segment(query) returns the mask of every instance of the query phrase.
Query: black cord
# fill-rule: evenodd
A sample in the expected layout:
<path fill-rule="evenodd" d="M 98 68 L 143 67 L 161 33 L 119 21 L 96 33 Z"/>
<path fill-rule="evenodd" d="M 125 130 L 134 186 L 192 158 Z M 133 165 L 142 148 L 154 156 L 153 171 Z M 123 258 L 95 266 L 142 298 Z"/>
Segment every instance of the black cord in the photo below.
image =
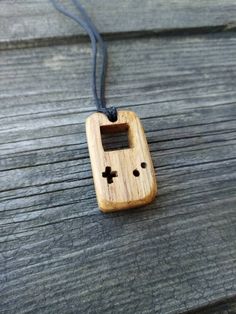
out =
<path fill-rule="evenodd" d="M 114 123 L 117 119 L 117 108 L 113 107 L 106 108 L 105 91 L 105 84 L 107 69 L 108 57 L 106 44 L 99 33 L 97 29 L 78 0 L 72 0 L 82 17 L 82 18 L 69 11 L 62 5 L 57 2 L 57 0 L 50 0 L 55 8 L 61 13 L 77 22 L 87 33 L 90 37 L 92 49 L 92 64 L 93 68 L 92 75 L 92 88 L 93 94 L 98 112 L 101 112 L 107 115 L 108 119 Z M 102 56 L 102 63 L 99 83 L 99 87 L 97 89 L 97 43 L 100 47 Z"/>

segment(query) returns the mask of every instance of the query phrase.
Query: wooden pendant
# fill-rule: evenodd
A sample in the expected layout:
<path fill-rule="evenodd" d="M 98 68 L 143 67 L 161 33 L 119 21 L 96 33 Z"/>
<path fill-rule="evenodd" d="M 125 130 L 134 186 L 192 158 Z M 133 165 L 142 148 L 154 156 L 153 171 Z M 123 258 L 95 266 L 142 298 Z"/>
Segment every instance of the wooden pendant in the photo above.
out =
<path fill-rule="evenodd" d="M 138 207 L 152 202 L 156 196 L 157 192 L 157 186 L 155 174 L 149 149 L 142 125 L 138 117 L 134 112 L 126 111 L 118 111 L 118 120 L 115 122 L 110 122 L 104 114 L 100 113 L 95 113 L 88 117 L 86 121 L 86 129 L 88 145 L 97 199 L 100 209 L 104 212 L 109 212 Z M 105 150 L 103 145 L 102 136 L 108 134 L 114 136 L 120 133 L 127 133 L 128 139 L 128 148 L 113 150 Z"/>

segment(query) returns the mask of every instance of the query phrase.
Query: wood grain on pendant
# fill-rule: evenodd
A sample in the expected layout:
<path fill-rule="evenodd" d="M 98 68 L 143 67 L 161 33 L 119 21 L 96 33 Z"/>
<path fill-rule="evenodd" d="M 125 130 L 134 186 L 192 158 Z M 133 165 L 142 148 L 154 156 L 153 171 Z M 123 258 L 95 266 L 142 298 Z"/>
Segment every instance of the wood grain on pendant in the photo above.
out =
<path fill-rule="evenodd" d="M 88 117 L 86 123 L 86 130 L 90 157 L 97 198 L 100 209 L 104 212 L 109 212 L 138 207 L 152 202 L 156 196 L 157 192 L 157 185 L 155 173 L 147 141 L 141 122 L 134 112 L 126 111 L 118 111 L 118 120 L 115 122 L 110 122 L 104 114 L 100 113 L 95 113 Z M 102 134 L 117 134 L 115 133 L 127 132 L 128 137 L 129 147 L 122 149 L 106 151 L 104 149 L 102 139 Z"/>

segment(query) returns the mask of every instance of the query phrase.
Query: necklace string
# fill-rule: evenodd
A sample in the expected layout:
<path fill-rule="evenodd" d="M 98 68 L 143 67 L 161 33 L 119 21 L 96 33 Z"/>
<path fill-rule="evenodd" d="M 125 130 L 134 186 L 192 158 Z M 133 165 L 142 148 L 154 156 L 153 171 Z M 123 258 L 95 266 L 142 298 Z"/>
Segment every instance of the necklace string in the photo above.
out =
<path fill-rule="evenodd" d="M 107 70 L 108 59 L 107 46 L 96 27 L 91 20 L 85 10 L 79 2 L 78 0 L 71 0 L 79 12 L 80 16 L 73 13 L 68 10 L 61 4 L 56 1 L 58 0 L 50 0 L 54 7 L 60 12 L 66 16 L 70 18 L 80 25 L 86 32 L 89 36 L 91 42 L 92 52 L 92 76 L 91 80 L 92 90 L 97 110 L 99 112 L 106 114 L 108 118 L 111 122 L 115 122 L 117 119 L 117 109 L 114 107 L 107 107 L 106 103 L 105 94 L 105 85 Z M 97 80 L 97 57 L 98 51 L 97 46 L 99 46 L 101 53 L 102 63 L 98 83 Z"/>

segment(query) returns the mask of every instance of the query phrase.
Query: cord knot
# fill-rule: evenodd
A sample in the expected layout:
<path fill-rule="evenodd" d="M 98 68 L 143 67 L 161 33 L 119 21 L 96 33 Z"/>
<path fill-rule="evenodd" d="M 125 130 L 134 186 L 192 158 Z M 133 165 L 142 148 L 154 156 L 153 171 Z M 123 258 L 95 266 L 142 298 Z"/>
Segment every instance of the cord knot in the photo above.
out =
<path fill-rule="evenodd" d="M 114 107 L 107 107 L 109 108 L 104 108 L 100 111 L 105 114 L 106 114 L 107 118 L 108 116 L 109 121 L 114 122 L 116 122 L 118 118 L 116 117 L 118 116 L 117 109 Z"/>

